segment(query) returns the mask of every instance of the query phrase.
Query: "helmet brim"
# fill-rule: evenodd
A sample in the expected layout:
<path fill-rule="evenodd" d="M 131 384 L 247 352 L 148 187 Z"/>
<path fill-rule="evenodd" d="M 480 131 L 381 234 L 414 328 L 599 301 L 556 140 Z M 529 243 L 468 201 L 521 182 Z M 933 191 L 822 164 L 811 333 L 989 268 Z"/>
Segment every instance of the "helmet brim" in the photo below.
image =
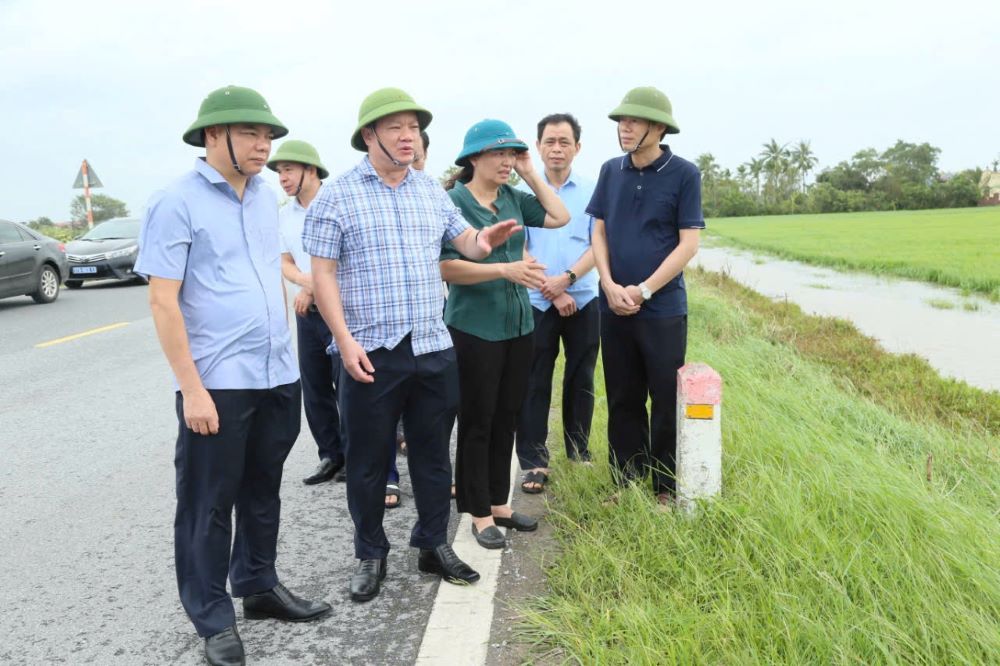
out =
<path fill-rule="evenodd" d="M 352 147 L 361 152 L 367 152 L 368 148 L 362 136 L 362 129 L 384 117 L 403 112 L 412 112 L 416 114 L 421 131 L 425 130 L 432 120 L 433 116 L 429 111 L 412 102 L 406 101 L 399 101 L 377 107 L 360 119 L 351 140 Z"/>
<path fill-rule="evenodd" d="M 266 111 L 248 110 L 224 110 L 202 116 L 191 125 L 183 135 L 184 142 L 192 146 L 205 147 L 203 132 L 205 128 L 213 126 L 237 124 L 266 125 L 271 127 L 274 139 L 286 136 L 290 132 L 274 115 Z"/>
<path fill-rule="evenodd" d="M 287 152 L 269 160 L 265 165 L 271 170 L 277 172 L 277 164 L 284 162 L 296 163 L 308 166 L 314 166 L 317 170 L 317 175 L 321 181 L 329 176 L 329 172 L 322 164 L 315 161 L 308 156 L 298 153 L 289 153 Z"/>
<path fill-rule="evenodd" d="M 529 150 L 529 146 L 521 140 L 516 138 L 512 139 L 492 139 L 487 141 L 476 143 L 466 147 L 455 160 L 455 164 L 459 166 L 467 166 L 471 157 L 488 151 L 508 149 L 513 149 L 519 152 L 524 152 Z"/>
<path fill-rule="evenodd" d="M 678 134 L 680 130 L 672 115 L 663 111 L 646 106 L 626 103 L 620 105 L 611 112 L 608 117 L 617 123 L 622 117 L 633 117 L 659 123 L 666 125 L 666 134 Z"/>

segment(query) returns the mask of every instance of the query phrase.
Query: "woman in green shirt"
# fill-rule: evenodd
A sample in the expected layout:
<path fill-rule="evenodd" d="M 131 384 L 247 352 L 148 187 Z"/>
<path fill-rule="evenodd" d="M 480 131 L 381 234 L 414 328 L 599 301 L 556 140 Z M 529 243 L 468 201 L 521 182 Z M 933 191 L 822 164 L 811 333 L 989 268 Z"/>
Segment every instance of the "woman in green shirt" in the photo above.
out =
<path fill-rule="evenodd" d="M 459 364 L 460 394 L 456 464 L 456 498 L 458 511 L 472 514 L 472 530 L 479 544 L 487 548 L 503 548 L 505 539 L 498 526 L 530 531 L 538 527 L 535 519 L 513 512 L 508 504 L 510 464 L 518 415 L 528 383 L 533 355 L 532 335 L 534 322 L 526 287 L 541 288 L 545 267 L 525 254 L 523 229 L 481 261 L 469 261 L 447 246 L 441 256 L 442 277 L 450 284 L 445 319 L 451 332 Z M 456 164 L 462 168 L 445 187 L 471 226 L 480 229 L 502 220 L 514 219 L 519 225 L 554 228 L 567 224 L 570 214 L 558 196 L 535 171 L 526 144 L 518 139 L 508 124 L 498 120 L 483 120 L 469 129 Z M 534 194 L 514 189 L 507 183 L 513 169 Z"/>

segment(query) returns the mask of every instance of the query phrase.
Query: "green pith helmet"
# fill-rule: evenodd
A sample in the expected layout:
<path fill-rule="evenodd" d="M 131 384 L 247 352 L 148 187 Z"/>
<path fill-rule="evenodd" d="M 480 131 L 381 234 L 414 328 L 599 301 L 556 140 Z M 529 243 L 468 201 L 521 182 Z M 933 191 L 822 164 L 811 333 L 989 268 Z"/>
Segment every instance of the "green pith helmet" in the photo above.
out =
<path fill-rule="evenodd" d="M 363 128 L 383 117 L 405 111 L 411 111 L 416 113 L 421 130 L 425 130 L 432 120 L 432 114 L 421 106 L 417 105 L 411 96 L 401 89 L 389 87 L 377 90 L 366 97 L 363 101 L 359 110 L 357 127 L 352 136 L 351 145 L 357 150 L 364 152 L 368 150 L 361 134 Z"/>
<path fill-rule="evenodd" d="M 648 120 L 666 125 L 668 134 L 675 134 L 680 132 L 679 128 L 672 115 L 672 106 L 666 95 L 654 87 L 637 87 L 629 91 L 618 106 L 609 114 L 609 118 L 617 122 L 621 117 L 626 116 Z"/>
<path fill-rule="evenodd" d="M 231 85 L 215 90 L 208 94 L 201 104 L 197 118 L 183 135 L 184 142 L 197 147 L 204 147 L 203 130 L 207 127 L 240 123 L 269 125 L 272 129 L 274 138 L 279 138 L 288 134 L 288 130 L 272 113 L 267 103 L 261 95 L 252 89 Z"/>
<path fill-rule="evenodd" d="M 277 171 L 278 162 L 293 162 L 316 167 L 319 179 L 322 180 L 329 176 L 329 172 L 322 164 L 317 150 L 309 143 L 299 140 L 286 140 L 277 150 L 267 163 L 267 167 L 273 171 Z"/>

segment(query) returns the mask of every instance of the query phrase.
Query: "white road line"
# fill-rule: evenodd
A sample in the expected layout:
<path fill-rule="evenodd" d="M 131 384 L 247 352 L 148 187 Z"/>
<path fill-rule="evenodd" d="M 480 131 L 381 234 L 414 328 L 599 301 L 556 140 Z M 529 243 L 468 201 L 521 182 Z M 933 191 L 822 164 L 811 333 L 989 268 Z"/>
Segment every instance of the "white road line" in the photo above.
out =
<path fill-rule="evenodd" d="M 416 661 L 417 666 L 444 664 L 451 666 L 481 666 L 486 660 L 494 609 L 494 600 L 502 557 L 503 549 L 490 550 L 480 547 L 471 532 L 471 516 L 462 514 L 453 546 L 455 553 L 481 575 L 480 580 L 469 586 L 448 584 L 442 581 L 438 590 Z M 514 488 L 518 465 L 516 456 L 512 456 L 510 473 L 512 493 Z"/>

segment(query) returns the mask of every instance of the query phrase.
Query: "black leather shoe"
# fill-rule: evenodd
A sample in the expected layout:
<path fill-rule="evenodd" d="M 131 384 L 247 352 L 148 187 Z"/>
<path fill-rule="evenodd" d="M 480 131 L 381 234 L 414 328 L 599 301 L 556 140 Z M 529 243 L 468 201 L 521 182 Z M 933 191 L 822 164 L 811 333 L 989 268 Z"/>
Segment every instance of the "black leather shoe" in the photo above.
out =
<path fill-rule="evenodd" d="M 472 583 L 480 579 L 480 575 L 456 555 L 450 545 L 442 544 L 431 550 L 420 549 L 418 559 L 418 570 L 422 572 L 439 575 L 447 582 L 458 584 L 463 583 Z"/>
<path fill-rule="evenodd" d="M 357 570 L 352 576 L 350 583 L 350 592 L 352 601 L 363 602 L 376 598 L 380 591 L 380 584 L 386 575 L 386 558 L 380 559 L 366 559 L 360 560 Z"/>
<path fill-rule="evenodd" d="M 249 620 L 273 618 L 293 622 L 304 622 L 316 619 L 330 612 L 332 608 L 328 603 L 306 600 L 296 596 L 280 583 L 268 591 L 247 596 L 243 598 L 244 617 Z"/>
<path fill-rule="evenodd" d="M 213 666 L 245 666 L 245 655 L 243 645 L 235 625 L 205 639 L 205 656 L 207 663 Z"/>
<path fill-rule="evenodd" d="M 478 531 L 474 523 L 472 526 L 472 532 L 479 545 L 488 549 L 502 549 L 505 545 L 505 538 L 503 533 L 494 525 L 489 526 L 482 531 Z"/>
<path fill-rule="evenodd" d="M 536 530 L 538 526 L 538 521 L 530 517 L 513 511 L 509 518 L 505 518 L 494 516 L 494 522 L 498 527 L 511 528 L 520 531 L 528 532 Z"/>
<path fill-rule="evenodd" d="M 332 460 L 328 458 L 323 458 L 318 465 L 313 474 L 303 479 L 303 483 L 307 485 L 313 485 L 328 481 L 334 477 L 337 472 L 341 470 L 344 466 L 343 462 L 337 464 Z"/>
<path fill-rule="evenodd" d="M 346 466 L 342 466 L 333 476 L 333 481 L 336 483 L 345 483 L 347 479 Z"/>

